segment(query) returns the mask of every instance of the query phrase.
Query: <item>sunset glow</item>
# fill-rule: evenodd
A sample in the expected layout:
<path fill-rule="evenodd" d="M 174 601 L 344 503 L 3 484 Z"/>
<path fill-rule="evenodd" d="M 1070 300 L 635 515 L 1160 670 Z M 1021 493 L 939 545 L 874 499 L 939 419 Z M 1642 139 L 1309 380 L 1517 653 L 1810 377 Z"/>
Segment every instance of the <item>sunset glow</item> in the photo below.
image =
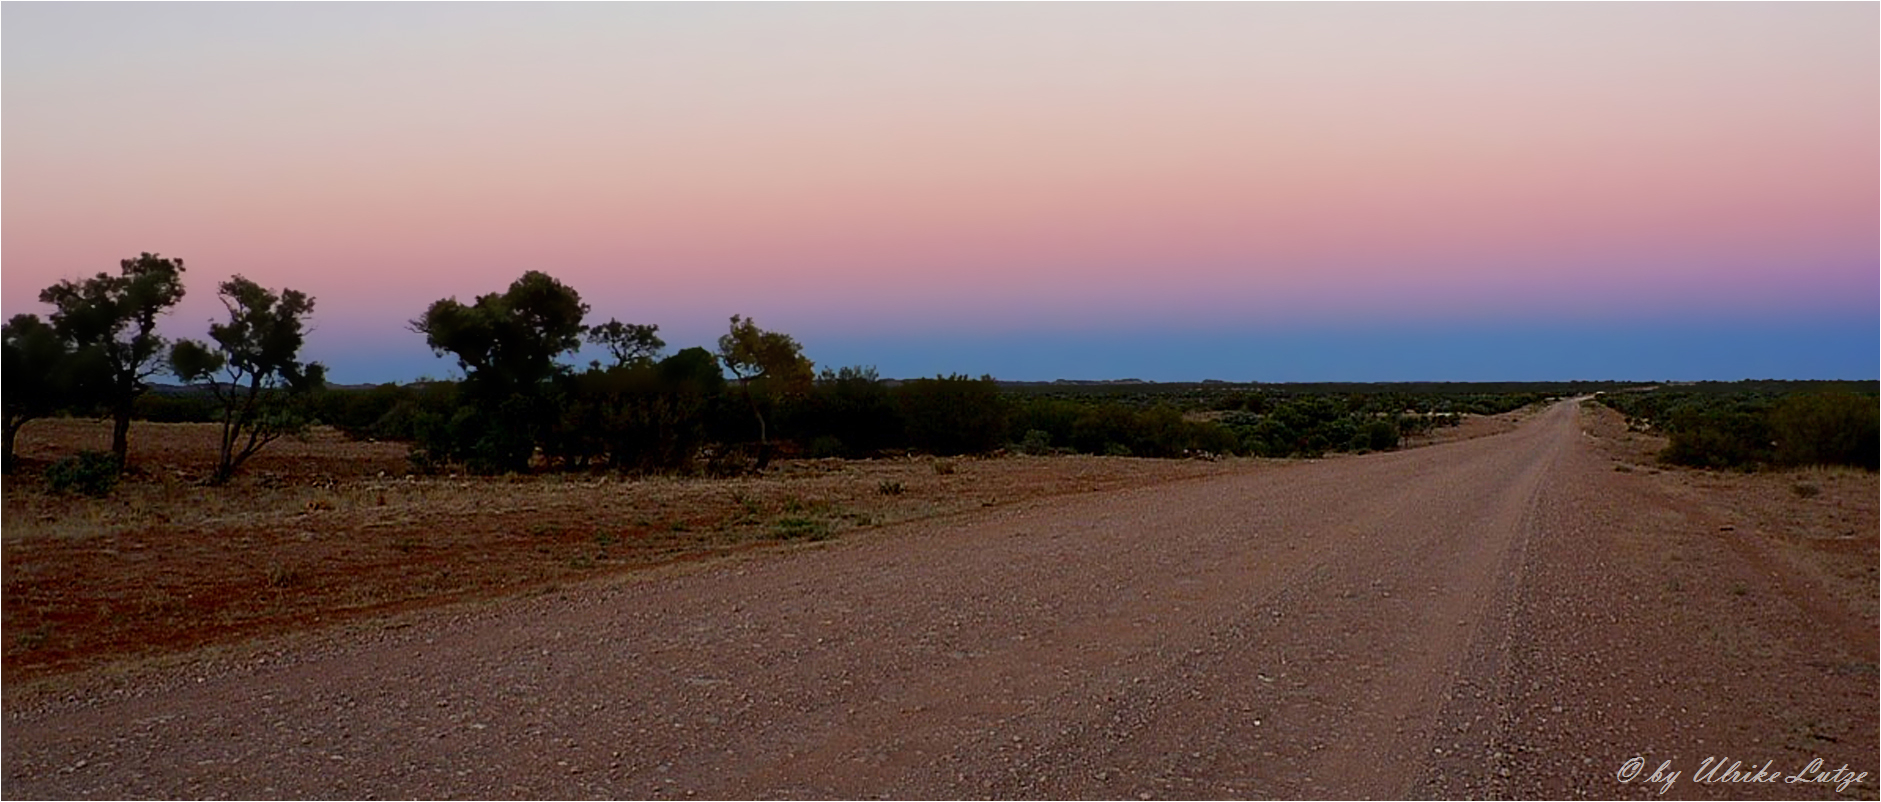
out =
<path fill-rule="evenodd" d="M 149 250 L 187 260 L 190 294 L 164 330 L 194 337 L 217 312 L 212 286 L 232 273 L 312 293 L 318 304 L 310 350 L 343 383 L 449 375 L 405 324 L 436 298 L 493 292 L 531 268 L 575 286 L 602 319 L 658 324 L 672 346 L 708 345 L 735 312 L 796 335 L 819 365 L 875 364 L 886 377 L 957 371 L 1016 379 L 1137 377 L 1170 380 L 1875 377 L 1881 302 L 1881 13 L 1874 4 L 1251 4 L 8 4 L 3 11 L 4 312 L 40 312 L 38 289 Z"/>

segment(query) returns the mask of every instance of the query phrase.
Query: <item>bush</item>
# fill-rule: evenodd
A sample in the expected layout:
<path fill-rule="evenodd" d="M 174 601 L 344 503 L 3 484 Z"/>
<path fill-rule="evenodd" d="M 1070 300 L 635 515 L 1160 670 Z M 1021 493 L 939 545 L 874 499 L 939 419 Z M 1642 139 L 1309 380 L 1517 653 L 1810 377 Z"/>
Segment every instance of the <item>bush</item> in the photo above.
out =
<path fill-rule="evenodd" d="M 1020 453 L 1030 455 L 1047 455 L 1053 453 L 1052 438 L 1049 432 L 1038 429 L 1027 430 L 1015 449 Z"/>
<path fill-rule="evenodd" d="M 990 377 L 973 380 L 960 375 L 910 381 L 895 389 L 893 394 L 912 447 L 941 456 L 992 452 L 1004 442 L 1008 423 L 1008 412 L 997 385 Z"/>
<path fill-rule="evenodd" d="M 107 452 L 86 450 L 56 462 L 47 469 L 45 476 L 49 486 L 55 492 L 77 492 L 92 496 L 101 497 L 110 493 L 119 479 L 119 466 L 114 456 Z"/>
<path fill-rule="evenodd" d="M 1770 436 L 1766 410 L 1758 406 L 1740 404 L 1727 407 L 1689 407 L 1675 411 L 1671 419 L 1668 445 L 1659 458 L 1664 462 L 1691 467 L 1721 469 L 1754 469 L 1757 464 L 1771 459 Z"/>
<path fill-rule="evenodd" d="M 206 394 L 180 394 L 174 395 L 157 392 L 151 392 L 138 396 L 133 403 L 133 416 L 144 421 L 163 423 L 209 423 L 221 420 L 221 412 L 214 399 Z"/>
<path fill-rule="evenodd" d="M 1367 423 L 1360 433 L 1361 444 L 1364 450 L 1379 451 L 1393 450 L 1399 446 L 1400 432 L 1395 419 L 1386 419 L 1380 418 Z"/>
<path fill-rule="evenodd" d="M 812 456 L 864 457 L 906 445 L 902 422 L 887 386 L 880 381 L 873 368 L 846 367 L 838 371 L 825 370 L 817 379 L 810 393 L 781 409 L 778 429 L 808 440 Z M 819 454 L 819 442 L 823 445 L 825 453 Z"/>
<path fill-rule="evenodd" d="M 1876 471 L 1881 447 L 1881 410 L 1874 399 L 1843 391 L 1794 396 L 1784 400 L 1771 412 L 1770 429 L 1776 444 L 1775 459 L 1784 465 L 1804 465 L 1815 464 L 1856 466 Z"/>

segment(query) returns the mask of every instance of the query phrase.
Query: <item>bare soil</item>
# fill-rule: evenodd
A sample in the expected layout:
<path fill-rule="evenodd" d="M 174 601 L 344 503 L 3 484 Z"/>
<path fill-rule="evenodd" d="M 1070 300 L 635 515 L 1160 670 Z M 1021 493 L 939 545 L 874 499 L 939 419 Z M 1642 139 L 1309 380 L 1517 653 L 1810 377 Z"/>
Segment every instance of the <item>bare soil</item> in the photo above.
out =
<path fill-rule="evenodd" d="M 777 531 L 781 517 L 839 522 L 867 502 L 871 521 L 757 550 L 716 544 L 718 557 L 635 569 L 574 568 L 525 596 L 508 591 L 412 610 L 381 609 L 331 624 L 14 682 L 9 662 L 1 778 L 6 796 L 837 797 L 1532 797 L 1875 798 L 1877 785 L 1877 477 L 1842 471 L 1725 475 L 1661 469 L 1646 456 L 1656 445 L 1606 411 L 1566 402 L 1485 436 L 1392 453 L 1311 461 L 962 460 L 949 475 L 921 462 L 827 469 L 807 464 L 736 488 L 745 500 L 783 484 L 754 514 L 734 500 L 690 532 Z M 389 474 L 382 491 L 285 486 L 254 491 L 291 507 L 305 493 L 338 493 L 328 507 L 211 516 L 171 533 L 187 543 L 228 517 L 247 538 L 341 523 L 222 554 L 275 554 L 299 542 L 342 543 L 372 537 L 370 524 L 424 511 L 426 539 L 468 528 L 530 541 L 507 559 L 528 562 L 535 545 L 579 522 L 583 554 L 616 494 L 656 531 L 678 510 L 696 510 L 697 483 L 607 482 L 560 497 L 554 479 L 497 484 L 445 479 L 403 497 Z M 59 562 L 15 547 L 105 535 L 16 534 L 15 488 L 7 488 L 6 638 L 13 647 L 16 567 Z M 1807 782 L 1844 765 L 1866 777 L 1846 784 Z M 1744 776 L 1702 775 L 1707 758 L 1739 763 Z M 460 543 L 436 567 L 476 562 Z M 906 484 L 900 497 L 878 492 L 890 477 Z M 1767 763 L 1777 782 L 1748 782 Z M 1679 778 L 1647 782 L 1662 763 Z"/>
<path fill-rule="evenodd" d="M 252 636 L 315 627 L 435 604 L 545 592 L 563 583 L 749 550 L 828 540 L 875 527 L 1060 494 L 1094 492 L 1235 470 L 1232 462 L 1079 457 L 975 459 L 785 460 L 762 476 L 728 479 L 670 478 L 629 479 L 601 474 L 493 478 L 408 476 L 405 444 L 354 442 L 330 429 L 269 445 L 229 487 L 205 487 L 200 482 L 213 472 L 218 429 L 210 424 L 139 424 L 133 427 L 132 475 L 104 500 L 49 492 L 36 474 L 58 457 L 109 445 L 109 422 L 57 418 L 30 422 L 18 437 L 23 469 L 5 490 L 3 676 L 7 685 L 71 670 Z"/>

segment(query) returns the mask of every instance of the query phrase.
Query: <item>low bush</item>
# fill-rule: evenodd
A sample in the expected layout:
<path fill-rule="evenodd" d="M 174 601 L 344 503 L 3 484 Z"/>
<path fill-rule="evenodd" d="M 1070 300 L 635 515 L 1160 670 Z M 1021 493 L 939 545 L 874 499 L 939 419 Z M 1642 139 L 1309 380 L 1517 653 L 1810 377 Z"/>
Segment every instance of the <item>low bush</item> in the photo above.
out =
<path fill-rule="evenodd" d="M 47 469 L 45 477 L 50 489 L 56 492 L 74 492 L 101 497 L 109 494 L 118 482 L 120 467 L 112 453 L 87 450 L 56 462 Z"/>
<path fill-rule="evenodd" d="M 1770 431 L 1775 443 L 1775 459 L 1783 465 L 1846 465 L 1876 470 L 1881 456 L 1881 410 L 1875 399 L 1844 392 L 1827 392 L 1795 396 L 1780 402 L 1770 413 Z"/>

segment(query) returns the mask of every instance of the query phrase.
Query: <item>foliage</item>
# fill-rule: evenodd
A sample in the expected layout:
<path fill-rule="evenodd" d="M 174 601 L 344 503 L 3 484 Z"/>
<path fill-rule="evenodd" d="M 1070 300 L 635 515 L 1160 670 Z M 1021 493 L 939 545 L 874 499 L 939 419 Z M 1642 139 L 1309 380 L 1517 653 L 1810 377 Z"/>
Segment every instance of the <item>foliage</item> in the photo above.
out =
<path fill-rule="evenodd" d="M 39 300 L 56 307 L 50 318 L 54 330 L 77 350 L 96 350 L 110 377 L 100 391 L 114 418 L 112 452 L 121 469 L 128 455 L 128 432 L 135 400 L 149 388 L 145 381 L 161 368 L 165 339 L 155 333 L 157 318 L 179 303 L 185 293 L 181 278 L 185 268 L 183 261 L 143 252 L 138 258 L 121 260 L 119 276 L 101 272 L 83 282 L 63 281 L 42 291 Z"/>
<path fill-rule="evenodd" d="M 732 315 L 729 331 L 718 339 L 718 355 L 725 369 L 731 371 L 758 424 L 759 448 L 756 469 L 761 471 L 767 466 L 771 456 L 769 433 L 764 408 L 782 400 L 798 397 L 808 392 L 814 381 L 813 363 L 802 355 L 801 346 L 789 335 L 759 329 L 752 319 Z"/>
<path fill-rule="evenodd" d="M 4 344 L 4 354 L 0 356 L 0 394 L 4 394 L 4 469 L 10 474 L 15 462 L 15 444 L 17 432 L 28 420 L 48 416 L 67 408 L 86 405 L 108 379 L 101 352 L 96 349 L 79 349 L 36 315 L 20 314 L 0 327 L 0 339 Z"/>
<path fill-rule="evenodd" d="M 56 462 L 46 470 L 45 477 L 50 489 L 56 492 L 74 492 L 101 497 L 109 494 L 119 480 L 119 464 L 113 454 L 90 450 L 86 450 Z"/>
<path fill-rule="evenodd" d="M 690 348 L 655 364 L 642 363 L 593 368 L 564 382 L 565 407 L 544 439 L 544 453 L 552 460 L 568 468 L 585 468 L 601 462 L 611 469 L 642 473 L 687 470 L 706 439 L 706 424 L 714 398 L 720 396 L 725 382 L 712 356 L 700 348 Z"/>
<path fill-rule="evenodd" d="M 1659 456 L 1662 461 L 1699 468 L 1754 470 L 1761 466 L 1836 464 L 1875 469 L 1881 442 L 1876 420 L 1881 417 L 1875 382 L 1817 382 L 1751 381 L 1730 383 L 1706 382 L 1602 394 L 1598 401 L 1626 415 L 1630 428 L 1665 433 L 1669 443 Z"/>
<path fill-rule="evenodd" d="M 1876 470 L 1881 453 L 1881 411 L 1874 397 L 1864 397 L 1843 390 L 1792 396 L 1782 401 L 1771 412 L 1770 426 L 1775 443 L 1775 459 L 1786 465 L 1847 465 Z"/>
<path fill-rule="evenodd" d="M 1009 412 L 996 383 L 989 375 L 975 381 L 961 374 L 906 382 L 893 390 L 894 403 L 901 415 L 909 446 L 937 455 L 978 454 L 997 450 L 1005 441 Z"/>
<path fill-rule="evenodd" d="M 462 461 L 476 473 L 526 471 L 539 438 L 556 420 L 559 404 L 552 381 L 568 373 L 558 358 L 578 348 L 585 329 L 582 321 L 589 309 L 576 291 L 540 271 L 528 271 L 503 293 L 484 294 L 467 306 L 450 297 L 435 302 L 411 325 L 438 355 L 454 354 L 466 376 L 459 389 L 465 406 L 453 412 L 448 421 L 429 420 L 418 426 L 423 453 L 418 462 Z"/>
<path fill-rule="evenodd" d="M 872 367 L 845 367 L 838 370 L 822 370 L 808 394 L 786 409 L 781 427 L 811 442 L 811 456 L 864 457 L 907 446 L 903 421 L 888 387 L 881 381 Z"/>
<path fill-rule="evenodd" d="M 228 313 L 228 322 L 210 325 L 211 345 L 187 339 L 175 343 L 170 359 L 173 372 L 187 383 L 203 382 L 221 407 L 221 434 L 214 483 L 226 482 L 242 464 L 270 442 L 305 429 L 307 420 L 293 402 L 324 382 L 324 366 L 299 361 L 306 320 L 313 312 L 314 299 L 292 288 L 276 293 L 238 274 L 219 286 L 218 295 Z"/>
<path fill-rule="evenodd" d="M 137 420 L 161 423 L 215 423 L 221 421 L 221 408 L 214 397 L 195 388 L 189 388 L 184 392 L 165 392 L 163 388 L 158 388 L 138 398 L 134 404 L 133 417 Z"/>
<path fill-rule="evenodd" d="M 616 367 L 651 364 L 665 347 L 665 342 L 657 336 L 658 325 L 626 324 L 613 318 L 605 323 L 592 327 L 588 333 L 588 342 L 606 347 L 614 358 Z"/>

